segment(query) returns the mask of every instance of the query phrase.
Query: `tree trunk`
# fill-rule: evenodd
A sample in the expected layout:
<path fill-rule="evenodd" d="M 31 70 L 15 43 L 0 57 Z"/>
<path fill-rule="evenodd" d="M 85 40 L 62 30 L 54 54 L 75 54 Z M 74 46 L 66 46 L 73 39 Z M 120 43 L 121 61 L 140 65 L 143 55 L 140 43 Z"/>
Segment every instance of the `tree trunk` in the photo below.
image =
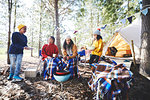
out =
<path fill-rule="evenodd" d="M 17 5 L 17 0 L 15 0 L 15 6 L 14 19 L 14 23 L 13 32 L 15 32 L 16 22 L 16 10 L 17 9 L 16 5 L 17 7 L 16 3 Z"/>
<path fill-rule="evenodd" d="M 90 17 L 90 25 L 91 33 L 90 31 L 91 35 L 91 38 L 93 38 L 93 13 L 91 8 Z M 96 30 L 96 29 L 95 28 L 95 30 Z"/>
<path fill-rule="evenodd" d="M 7 47 L 8 45 L 7 50 L 7 64 L 10 64 L 9 54 L 10 42 L 11 28 L 11 19 L 12 5 L 12 0 L 8 0 L 8 6 L 9 20 L 9 25 L 8 38 L 8 42 Z"/>
<path fill-rule="evenodd" d="M 33 32 L 31 33 L 32 37 L 32 42 L 31 46 L 33 47 Z M 33 49 L 31 49 L 31 57 L 33 57 Z"/>
<path fill-rule="evenodd" d="M 55 13 L 56 27 L 56 44 L 58 48 L 60 56 L 61 54 L 62 56 L 61 48 L 61 44 L 60 46 L 61 43 L 60 38 L 59 25 L 59 20 L 58 7 L 58 1 L 60 0 L 55 0 Z"/>
<path fill-rule="evenodd" d="M 55 19 L 56 18 L 52 17 L 53 21 L 53 29 L 54 27 L 52 34 L 53 37 L 55 34 Z"/>
<path fill-rule="evenodd" d="M 150 58 L 150 9 L 146 16 L 144 15 L 142 15 L 142 29 L 141 34 L 142 32 L 141 37 L 141 61 L 140 70 L 140 74 L 144 75 L 145 76 L 150 76 L 150 60 L 149 62 Z M 145 5 L 150 5 L 150 0 L 143 0 L 143 8 L 144 10 L 147 6 Z"/>
<path fill-rule="evenodd" d="M 40 10 L 41 8 L 40 15 L 40 28 L 39 39 L 39 43 L 38 54 L 40 57 L 41 44 L 41 37 L 42 31 L 41 33 L 42 23 L 42 0 L 41 1 L 41 6 Z"/>
<path fill-rule="evenodd" d="M 129 7 L 130 0 L 128 0 L 128 5 L 127 3 L 128 7 L 128 13 L 127 11 L 128 17 L 129 17 L 130 5 Z"/>

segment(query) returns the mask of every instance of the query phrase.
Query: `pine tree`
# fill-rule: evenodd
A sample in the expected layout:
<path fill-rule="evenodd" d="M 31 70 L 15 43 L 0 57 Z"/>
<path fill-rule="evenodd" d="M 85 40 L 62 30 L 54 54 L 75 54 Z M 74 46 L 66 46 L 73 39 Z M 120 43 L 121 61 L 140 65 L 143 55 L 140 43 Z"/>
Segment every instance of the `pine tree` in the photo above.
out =
<path fill-rule="evenodd" d="M 140 70 L 140 74 L 141 74 L 145 76 L 150 76 L 150 60 L 149 62 L 150 58 L 150 9 L 145 17 L 145 15 L 142 15 L 142 28 L 141 41 L 142 39 L 141 44 L 141 61 Z M 150 7 L 150 0 L 144 0 L 142 1 L 143 5 L 143 9 L 146 9 L 144 8 Z"/>

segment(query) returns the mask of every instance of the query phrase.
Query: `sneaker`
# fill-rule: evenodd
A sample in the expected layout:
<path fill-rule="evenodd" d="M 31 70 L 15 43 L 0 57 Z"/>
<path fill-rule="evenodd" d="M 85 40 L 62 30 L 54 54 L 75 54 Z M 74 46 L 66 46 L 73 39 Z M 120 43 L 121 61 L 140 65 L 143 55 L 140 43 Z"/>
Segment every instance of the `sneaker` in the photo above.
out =
<path fill-rule="evenodd" d="M 10 74 L 7 79 L 10 80 L 14 79 L 13 78 L 13 74 Z"/>
<path fill-rule="evenodd" d="M 12 81 L 14 82 L 18 82 L 23 81 L 23 78 L 22 78 L 18 76 L 14 76 Z"/>

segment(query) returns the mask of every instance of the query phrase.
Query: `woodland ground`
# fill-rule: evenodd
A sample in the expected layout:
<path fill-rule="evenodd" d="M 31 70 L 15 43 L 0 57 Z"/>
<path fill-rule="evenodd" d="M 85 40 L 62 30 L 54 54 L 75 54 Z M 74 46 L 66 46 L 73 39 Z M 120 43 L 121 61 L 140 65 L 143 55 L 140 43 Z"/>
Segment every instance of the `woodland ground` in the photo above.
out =
<path fill-rule="evenodd" d="M 87 67 L 79 67 L 80 77 L 81 78 L 75 78 L 66 82 L 63 83 L 63 89 L 61 92 L 60 83 L 58 82 L 49 80 L 47 81 L 43 80 L 43 78 L 39 76 L 39 77 L 33 78 L 29 78 L 25 79 L 23 82 L 15 83 L 10 82 L 12 81 L 7 81 L 7 75 L 0 75 L 0 100 L 5 100 L 9 99 L 13 100 L 16 99 L 39 100 L 93 100 L 95 95 L 95 93 L 90 90 L 87 83 L 89 80 L 91 76 L 91 70 Z M 150 80 L 149 80 L 141 75 L 139 74 L 134 74 L 134 84 L 131 87 L 129 91 L 129 100 L 149 100 L 150 96 L 150 92 L 149 94 L 150 88 Z M 22 68 L 22 70 L 29 67 L 31 68 L 33 67 L 37 67 L 37 66 L 39 62 L 39 58 L 35 57 L 30 57 L 30 55 L 23 57 Z M 1 55 L 0 60 L 0 71 L 1 71 L 8 66 L 10 66 L 6 64 L 6 55 Z M 134 73 L 135 73 L 133 69 L 133 65 L 132 63 L 131 71 Z M 21 76 L 24 77 L 24 73 L 22 72 Z M 86 71 L 85 73 L 83 72 Z"/>

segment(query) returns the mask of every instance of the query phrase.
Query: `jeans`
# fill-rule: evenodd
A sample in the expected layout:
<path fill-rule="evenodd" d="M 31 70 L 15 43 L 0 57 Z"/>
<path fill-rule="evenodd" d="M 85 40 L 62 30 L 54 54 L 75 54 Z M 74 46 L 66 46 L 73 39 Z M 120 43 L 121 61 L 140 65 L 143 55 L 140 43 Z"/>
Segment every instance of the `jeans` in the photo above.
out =
<path fill-rule="evenodd" d="M 10 74 L 11 74 L 15 76 L 19 76 L 21 64 L 22 60 L 23 54 L 9 54 L 10 60 L 10 64 L 11 62 L 10 67 Z"/>

